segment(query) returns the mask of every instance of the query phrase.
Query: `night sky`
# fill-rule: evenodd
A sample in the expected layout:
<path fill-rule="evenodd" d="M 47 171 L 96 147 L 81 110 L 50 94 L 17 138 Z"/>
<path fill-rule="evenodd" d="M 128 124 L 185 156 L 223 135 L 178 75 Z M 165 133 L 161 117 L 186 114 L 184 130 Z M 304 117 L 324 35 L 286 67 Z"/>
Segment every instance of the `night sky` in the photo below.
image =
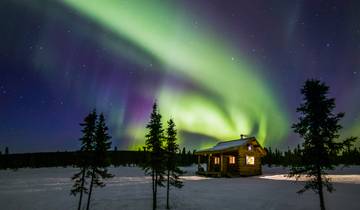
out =
<path fill-rule="evenodd" d="M 153 102 L 157 100 L 164 122 L 172 116 L 177 126 L 181 145 L 193 149 L 203 148 L 217 141 L 235 139 L 244 134 L 255 136 L 265 146 L 276 146 L 284 149 L 298 144 L 301 140 L 292 132 L 291 125 L 297 118 L 296 108 L 301 102 L 300 88 L 307 78 L 318 78 L 330 86 L 330 96 L 336 98 L 337 110 L 347 113 L 341 123 L 344 127 L 342 133 L 343 137 L 360 134 L 360 1 L 251 0 L 217 1 L 204 0 L 166 1 L 102 1 L 74 0 L 52 1 L 15 1 L 1 0 L 0 5 L 0 145 L 2 152 L 7 145 L 11 152 L 26 152 L 75 150 L 79 148 L 80 122 L 94 107 L 99 112 L 104 112 L 113 138 L 113 145 L 121 149 L 135 149 L 144 144 L 145 126 L 149 118 Z"/>

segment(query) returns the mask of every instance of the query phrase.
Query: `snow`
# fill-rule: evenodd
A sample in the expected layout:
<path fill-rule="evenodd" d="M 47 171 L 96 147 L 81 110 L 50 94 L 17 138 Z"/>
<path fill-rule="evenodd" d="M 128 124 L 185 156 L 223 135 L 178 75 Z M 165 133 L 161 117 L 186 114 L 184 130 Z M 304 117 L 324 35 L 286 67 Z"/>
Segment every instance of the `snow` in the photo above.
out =
<path fill-rule="evenodd" d="M 319 209 L 318 198 L 311 190 L 301 195 L 295 193 L 301 188 L 303 183 L 290 180 L 285 176 L 288 170 L 280 167 L 263 167 L 263 175 L 254 177 L 228 178 L 208 178 L 195 175 L 196 166 L 184 168 L 188 173 L 183 177 L 185 186 L 181 189 L 175 189 L 171 191 L 170 197 L 172 209 L 265 209 L 282 210 Z M 38 169 L 20 169 L 16 171 L 8 170 L 0 171 L 0 205 L 2 210 L 15 209 L 45 209 L 60 210 L 76 209 L 78 197 L 70 196 L 70 190 L 72 183 L 70 177 L 78 170 L 74 168 L 42 168 Z M 110 169 L 115 177 L 108 180 L 106 188 L 95 188 L 91 205 L 91 209 L 151 209 L 151 177 L 145 177 L 143 171 L 136 167 L 119 167 Z M 326 209 L 359 209 L 360 181 L 360 166 L 353 166 L 349 168 L 339 168 L 330 174 L 336 190 L 333 194 L 325 193 Z M 162 189 L 158 193 L 159 209 L 165 209 L 166 191 Z"/>
<path fill-rule="evenodd" d="M 335 183 L 343 183 L 356 184 L 360 184 L 360 175 L 329 175 L 326 177 L 330 178 L 331 181 Z M 266 179 L 277 180 L 296 181 L 296 178 L 294 177 L 288 177 L 287 174 L 278 174 L 280 175 L 275 175 L 261 176 L 260 178 Z M 306 181 L 310 179 L 311 178 L 304 176 L 302 176 L 298 178 L 298 181 Z"/>

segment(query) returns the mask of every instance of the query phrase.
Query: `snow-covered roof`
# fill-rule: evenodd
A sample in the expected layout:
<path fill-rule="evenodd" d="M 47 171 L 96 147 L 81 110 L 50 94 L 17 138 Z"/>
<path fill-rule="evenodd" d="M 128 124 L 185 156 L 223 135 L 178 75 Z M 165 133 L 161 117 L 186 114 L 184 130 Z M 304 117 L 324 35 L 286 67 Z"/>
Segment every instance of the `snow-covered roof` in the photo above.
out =
<path fill-rule="evenodd" d="M 217 143 L 214 147 L 202 150 L 197 151 L 196 153 L 208 153 L 220 151 L 227 150 L 235 149 L 246 144 L 249 140 L 252 140 L 256 138 L 252 137 L 248 137 L 250 138 L 245 138 L 234 140 L 228 141 L 224 141 Z"/>

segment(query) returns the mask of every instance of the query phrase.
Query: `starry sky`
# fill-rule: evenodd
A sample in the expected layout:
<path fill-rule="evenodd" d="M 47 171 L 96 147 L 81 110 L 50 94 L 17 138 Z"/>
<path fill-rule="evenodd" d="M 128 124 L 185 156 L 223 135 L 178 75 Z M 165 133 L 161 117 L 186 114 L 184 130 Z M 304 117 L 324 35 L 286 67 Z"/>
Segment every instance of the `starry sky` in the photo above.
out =
<path fill-rule="evenodd" d="M 79 148 L 80 124 L 85 115 L 94 108 L 105 113 L 114 145 L 121 149 L 136 149 L 144 144 L 145 127 L 154 101 L 158 102 L 164 122 L 171 117 L 177 125 L 180 144 L 190 149 L 198 149 L 209 146 L 218 141 L 239 138 L 240 134 L 255 136 L 262 145 L 283 148 L 295 146 L 301 141 L 292 131 L 291 126 L 297 119 L 296 108 L 301 102 L 300 88 L 307 78 L 319 79 L 330 85 L 330 96 L 336 98 L 337 110 L 347 113 L 342 121 L 343 129 L 341 134 L 345 137 L 352 135 L 360 136 L 360 1 L 253 0 L 219 1 L 211 0 L 153 1 L 137 0 L 132 1 L 110 0 L 16 1 L 2 0 L 0 4 L 1 11 L 0 16 L 0 151 L 7 145 L 11 152 L 71 151 Z"/>

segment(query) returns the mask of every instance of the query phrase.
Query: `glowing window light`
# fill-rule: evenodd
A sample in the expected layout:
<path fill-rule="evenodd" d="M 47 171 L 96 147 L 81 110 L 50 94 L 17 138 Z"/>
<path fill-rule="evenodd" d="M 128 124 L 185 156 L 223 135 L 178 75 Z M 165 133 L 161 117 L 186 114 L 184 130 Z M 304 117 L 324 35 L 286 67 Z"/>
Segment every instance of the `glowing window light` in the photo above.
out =
<path fill-rule="evenodd" d="M 229 164 L 235 164 L 235 156 L 230 156 L 229 159 Z"/>
<path fill-rule="evenodd" d="M 248 145 L 248 151 L 251 151 L 252 149 L 252 145 Z"/>
<path fill-rule="evenodd" d="M 220 165 L 220 158 L 218 157 L 214 157 L 214 164 L 218 165 L 219 163 Z"/>
<path fill-rule="evenodd" d="M 249 165 L 254 165 L 255 164 L 255 160 L 254 156 L 246 156 L 246 164 Z"/>

